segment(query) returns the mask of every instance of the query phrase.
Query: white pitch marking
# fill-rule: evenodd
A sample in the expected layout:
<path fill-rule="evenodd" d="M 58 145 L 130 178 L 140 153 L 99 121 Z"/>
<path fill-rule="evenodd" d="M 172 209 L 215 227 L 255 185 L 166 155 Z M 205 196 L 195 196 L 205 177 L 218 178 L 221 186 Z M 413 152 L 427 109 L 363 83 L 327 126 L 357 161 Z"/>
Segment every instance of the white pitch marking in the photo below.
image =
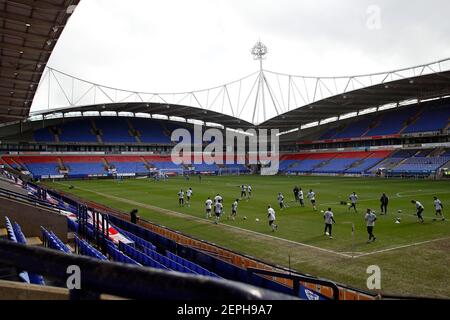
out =
<path fill-rule="evenodd" d="M 130 200 L 118 197 L 87 189 L 78 187 L 76 188 L 82 190 L 89 192 L 108 198 L 113 199 L 132 204 L 141 206 L 142 207 L 146 207 L 151 209 L 156 210 L 175 213 L 177 215 L 191 219 L 200 221 L 205 222 L 210 222 L 210 220 L 186 214 L 179 212 L 158 207 L 153 205 L 149 205 L 135 201 Z M 254 234 L 261 236 L 278 240 L 291 243 L 313 249 L 328 253 L 334 254 L 348 258 L 351 258 L 352 256 L 347 254 L 327 249 L 306 244 L 287 239 L 277 237 L 257 232 L 252 230 L 246 229 L 231 225 L 225 224 L 220 224 L 219 226 L 225 227 L 242 231 Z M 61 185 L 67 186 L 69 185 L 57 182 L 55 182 Z"/>
<path fill-rule="evenodd" d="M 405 248 L 434 242 L 446 240 L 450 239 L 450 237 L 444 237 L 442 238 L 441 238 L 429 240 L 413 243 L 395 247 L 391 248 L 384 249 L 370 252 L 361 254 L 357 256 L 354 257 L 357 258 L 370 255 L 387 252 L 391 251 Z"/>

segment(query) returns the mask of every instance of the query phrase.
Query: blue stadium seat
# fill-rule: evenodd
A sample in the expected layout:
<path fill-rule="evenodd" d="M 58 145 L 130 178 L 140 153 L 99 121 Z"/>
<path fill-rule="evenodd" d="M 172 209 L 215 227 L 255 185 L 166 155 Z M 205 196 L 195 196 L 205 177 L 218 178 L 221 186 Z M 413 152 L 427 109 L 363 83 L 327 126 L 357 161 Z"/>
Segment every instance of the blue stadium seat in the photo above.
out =
<path fill-rule="evenodd" d="M 27 240 L 20 227 L 16 222 L 12 223 L 9 218 L 5 216 L 7 233 L 8 235 L 8 240 L 26 245 L 27 244 Z M 27 283 L 35 284 L 40 285 L 45 285 L 44 278 L 40 275 L 32 273 L 25 271 L 21 271 L 18 275 L 21 280 Z"/>
<path fill-rule="evenodd" d="M 41 229 L 43 241 L 47 246 L 47 247 L 64 252 L 65 253 L 70 254 L 71 252 L 69 248 L 52 232 L 47 231 L 44 227 L 41 226 Z"/>
<path fill-rule="evenodd" d="M 34 140 L 37 142 L 55 142 L 55 138 L 53 134 L 50 132 L 49 128 L 41 128 L 34 131 Z"/>
<path fill-rule="evenodd" d="M 61 142 L 91 142 L 93 143 L 98 142 L 96 136 L 92 132 L 92 128 L 91 124 L 89 120 L 83 120 L 78 120 L 72 121 L 62 124 L 58 127 L 61 132 L 59 136 Z"/>
<path fill-rule="evenodd" d="M 140 138 L 141 142 L 145 143 L 166 144 L 171 144 L 171 129 L 166 129 L 157 121 L 145 119 L 136 118 L 130 120 L 134 129 L 140 133 Z"/>
<path fill-rule="evenodd" d="M 432 105 L 430 106 L 425 106 L 426 110 L 422 113 L 416 121 L 406 128 L 405 133 L 425 132 L 434 131 L 438 131 L 445 128 L 448 125 L 450 117 L 450 105 L 448 102 L 443 105 L 439 105 L 436 107 Z"/>
<path fill-rule="evenodd" d="M 75 236 L 74 240 L 75 240 L 76 247 L 78 251 L 78 253 L 84 255 L 92 257 L 101 260 L 107 260 L 109 259 L 87 242 Z"/>
<path fill-rule="evenodd" d="M 109 162 L 109 164 L 115 167 L 117 171 L 117 173 L 147 173 L 149 172 L 144 163 L 142 162 Z"/>

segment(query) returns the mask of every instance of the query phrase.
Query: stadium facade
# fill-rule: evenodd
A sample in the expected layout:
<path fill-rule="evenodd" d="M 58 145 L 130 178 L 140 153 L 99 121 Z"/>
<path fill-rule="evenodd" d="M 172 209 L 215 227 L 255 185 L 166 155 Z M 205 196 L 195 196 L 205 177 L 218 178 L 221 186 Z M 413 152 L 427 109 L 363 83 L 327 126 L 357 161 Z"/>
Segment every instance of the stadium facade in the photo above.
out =
<path fill-rule="evenodd" d="M 90 281 L 85 283 L 94 291 L 131 297 L 172 298 L 187 297 L 186 286 L 195 284 L 204 288 L 204 294 L 221 287 L 225 296 L 233 293 L 247 299 L 291 297 L 306 299 L 375 299 L 376 294 L 288 270 L 143 220 L 137 225 L 129 222 L 123 212 L 48 189 L 37 182 L 47 179 L 58 180 L 153 176 L 157 174 L 178 175 L 204 174 L 213 175 L 231 173 L 258 174 L 264 164 L 252 165 L 248 163 L 177 165 L 172 162 L 170 153 L 175 143 L 170 136 L 175 129 L 184 128 L 192 131 L 195 124 L 226 130 L 269 129 L 280 129 L 280 175 L 329 175 L 439 179 L 450 179 L 450 145 L 449 141 L 450 115 L 450 59 L 419 66 L 377 74 L 343 77 L 307 77 L 281 74 L 261 69 L 249 76 L 225 85 L 209 89 L 182 93 L 145 93 L 112 88 L 81 80 L 46 66 L 50 54 L 71 12 L 69 8 L 79 1 L 54 1 L 41 2 L 5 1 L 2 13 L 5 35 L 2 39 L 0 75 L 1 103 L 0 122 L 2 181 L 0 201 L 15 203 L 0 221 L 10 242 L 0 241 L 0 262 L 7 266 L 12 264 L 18 266 L 9 270 L 9 279 L 32 284 L 61 286 L 60 269 L 75 262 L 107 269 L 116 267 L 102 260 L 110 260 L 142 267 L 142 278 L 148 280 L 154 273 L 161 276 L 161 282 L 151 284 L 160 289 L 163 281 L 175 282 L 183 280 L 185 285 L 163 290 L 158 294 L 146 292 L 136 286 L 126 292 Z M 30 255 L 61 258 L 60 264 L 51 264 L 46 270 L 34 261 L 19 258 Z M 47 103 L 48 109 L 29 114 L 33 100 Z M 54 251 L 26 246 L 31 239 Z M 250 295 L 252 287 L 239 286 L 243 284 L 259 287 L 259 297 Z M 88 261 L 74 257 L 73 253 L 91 257 Z M 206 298 L 198 293 L 192 288 L 191 297 Z M 129 279 L 124 276 L 116 279 L 126 284 Z M 223 154 L 236 151 L 223 149 Z M 28 219 L 33 214 L 41 218 Z"/>

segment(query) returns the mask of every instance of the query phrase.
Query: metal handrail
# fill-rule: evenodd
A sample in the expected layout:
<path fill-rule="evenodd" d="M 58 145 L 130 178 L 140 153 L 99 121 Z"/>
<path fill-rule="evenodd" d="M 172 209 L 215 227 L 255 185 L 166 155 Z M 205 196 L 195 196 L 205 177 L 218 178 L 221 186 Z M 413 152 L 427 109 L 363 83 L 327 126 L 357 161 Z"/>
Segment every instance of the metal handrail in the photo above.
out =
<path fill-rule="evenodd" d="M 81 290 L 88 292 L 103 293 L 133 299 L 171 299 L 194 300 L 298 300 L 298 298 L 245 284 L 233 281 L 186 274 L 173 271 L 167 271 L 107 261 L 100 261 L 89 257 L 74 255 L 69 255 L 45 248 L 28 246 L 0 239 L 0 262 L 9 265 L 38 274 L 50 276 L 63 281 L 68 278 L 67 268 L 74 265 L 80 267 L 80 273 Z"/>
<path fill-rule="evenodd" d="M 331 281 L 302 275 L 296 274 L 291 274 L 276 272 L 277 271 L 266 270 L 249 267 L 248 266 L 247 271 L 251 274 L 259 274 L 276 277 L 282 278 L 289 279 L 294 281 L 294 289 L 300 280 L 301 281 L 328 287 L 332 289 L 333 293 L 333 300 L 339 300 L 339 289 L 338 285 Z"/>
<path fill-rule="evenodd" d="M 0 196 L 2 196 L 29 204 L 38 205 L 47 209 L 53 210 L 59 212 L 60 212 L 60 209 L 56 207 L 51 205 L 45 201 L 37 198 L 32 198 L 10 190 L 5 189 L 0 187 Z"/>

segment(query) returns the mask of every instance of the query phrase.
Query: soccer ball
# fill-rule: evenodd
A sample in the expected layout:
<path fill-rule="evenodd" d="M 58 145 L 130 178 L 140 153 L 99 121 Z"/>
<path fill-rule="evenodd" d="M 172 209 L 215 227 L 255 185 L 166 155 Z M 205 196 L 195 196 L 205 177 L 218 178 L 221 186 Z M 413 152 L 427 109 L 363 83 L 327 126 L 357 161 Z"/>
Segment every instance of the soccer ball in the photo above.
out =
<path fill-rule="evenodd" d="M 322 213 L 324 213 L 324 210 L 319 211 Z"/>
<path fill-rule="evenodd" d="M 401 222 L 401 218 L 397 217 L 395 223 L 398 224 Z"/>
<path fill-rule="evenodd" d="M 399 213 L 401 213 L 403 211 L 399 209 L 398 212 Z"/>
<path fill-rule="evenodd" d="M 244 215 L 243 220 L 247 220 L 247 217 L 245 216 Z"/>
<path fill-rule="evenodd" d="M 259 218 L 256 218 L 255 221 L 258 222 L 259 222 Z"/>
<path fill-rule="evenodd" d="M 329 232 L 324 233 L 328 236 L 329 236 Z"/>

